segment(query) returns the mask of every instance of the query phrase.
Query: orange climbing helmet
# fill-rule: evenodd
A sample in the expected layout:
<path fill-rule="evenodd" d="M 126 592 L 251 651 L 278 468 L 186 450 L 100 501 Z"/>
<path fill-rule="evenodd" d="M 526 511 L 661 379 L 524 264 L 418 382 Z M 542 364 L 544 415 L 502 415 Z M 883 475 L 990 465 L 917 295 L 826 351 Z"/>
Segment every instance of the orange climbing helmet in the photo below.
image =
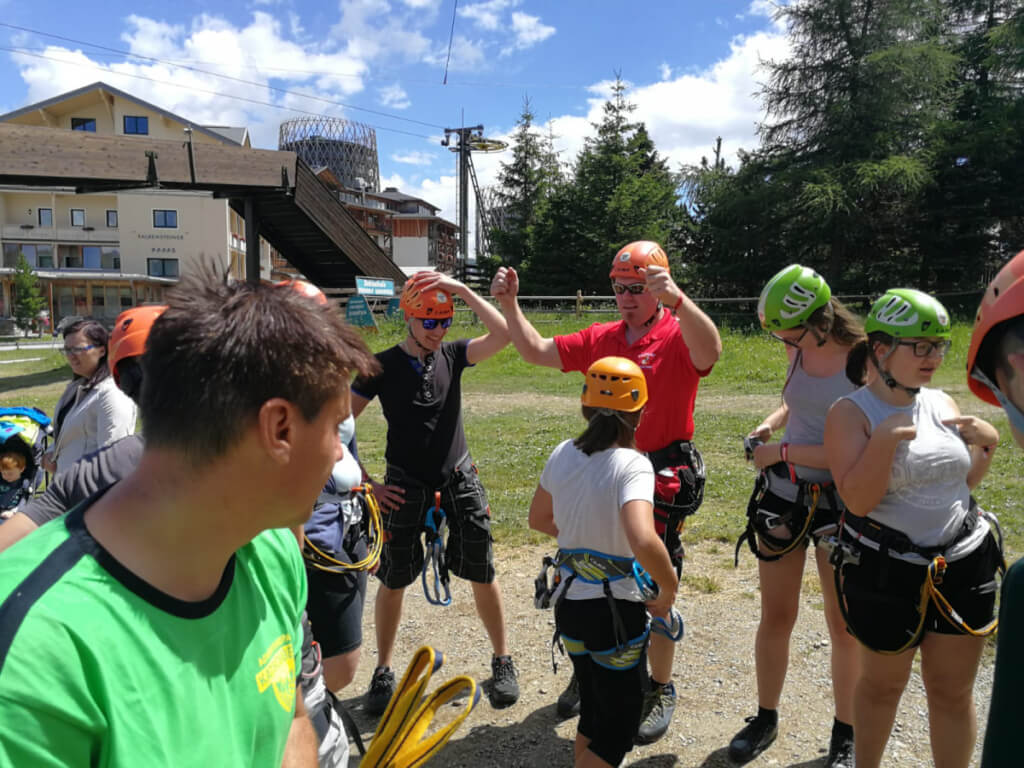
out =
<path fill-rule="evenodd" d="M 400 299 L 400 308 L 409 316 L 420 319 L 434 318 L 439 319 L 452 318 L 454 314 L 454 308 L 451 296 L 448 292 L 434 288 L 422 291 L 411 278 L 404 285 Z"/>
<path fill-rule="evenodd" d="M 587 371 L 580 402 L 585 406 L 627 412 L 634 412 L 640 410 L 648 400 L 647 385 L 643 372 L 636 363 L 626 358 L 610 356 L 599 359 L 593 363 Z"/>
<path fill-rule="evenodd" d="M 299 294 L 313 299 L 322 305 L 327 305 L 328 301 L 327 297 L 318 287 L 307 281 L 299 279 L 294 279 L 290 280 L 284 280 L 275 284 L 278 286 L 289 286 Z"/>
<path fill-rule="evenodd" d="M 969 388 L 980 398 L 993 405 L 1000 405 L 999 401 L 988 385 L 973 376 L 979 352 L 986 337 L 993 328 L 1003 322 L 1024 314 L 1024 251 L 1022 251 L 1005 264 L 987 288 L 978 309 L 967 355 L 967 371 Z M 983 373 L 994 382 L 994 371 L 984 369 Z"/>
<path fill-rule="evenodd" d="M 651 241 L 637 241 L 625 245 L 616 255 L 610 273 L 610 278 L 637 278 L 641 277 L 638 269 L 653 265 L 669 269 L 669 262 L 665 252 L 658 243 Z"/>
<path fill-rule="evenodd" d="M 108 342 L 108 364 L 115 383 L 120 385 L 119 365 L 124 359 L 141 356 L 145 350 L 146 341 L 154 322 L 168 307 L 164 305 L 150 305 L 132 308 L 124 311 L 117 318 Z"/>

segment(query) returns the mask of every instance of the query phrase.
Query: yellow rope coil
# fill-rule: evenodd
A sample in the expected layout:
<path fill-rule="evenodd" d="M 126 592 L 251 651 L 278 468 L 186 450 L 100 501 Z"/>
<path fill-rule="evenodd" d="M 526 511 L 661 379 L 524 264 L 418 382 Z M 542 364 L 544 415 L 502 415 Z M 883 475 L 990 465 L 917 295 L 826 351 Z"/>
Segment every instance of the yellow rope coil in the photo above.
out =
<path fill-rule="evenodd" d="M 355 563 L 341 561 L 322 551 L 307 537 L 303 537 L 303 553 L 308 563 L 317 569 L 327 572 L 352 571 L 363 571 L 372 570 L 379 562 L 384 540 L 380 507 L 368 483 L 351 490 L 363 493 L 369 514 L 369 535 L 370 547 L 366 557 Z"/>

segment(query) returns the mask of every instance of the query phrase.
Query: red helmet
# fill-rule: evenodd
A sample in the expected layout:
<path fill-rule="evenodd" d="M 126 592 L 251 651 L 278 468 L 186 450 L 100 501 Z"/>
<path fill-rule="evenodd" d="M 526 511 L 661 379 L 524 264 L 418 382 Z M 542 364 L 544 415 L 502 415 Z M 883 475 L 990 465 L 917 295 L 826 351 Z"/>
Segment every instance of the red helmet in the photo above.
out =
<path fill-rule="evenodd" d="M 637 278 L 641 276 L 638 269 L 653 265 L 669 269 L 669 262 L 665 252 L 658 243 L 651 241 L 636 241 L 626 245 L 616 255 L 609 275 L 612 279 L 619 278 Z"/>
<path fill-rule="evenodd" d="M 108 364 L 115 383 L 119 384 L 119 364 L 127 358 L 137 357 L 143 354 L 148 336 L 154 322 L 168 307 L 164 305 L 138 306 L 122 312 L 117 318 L 108 342 Z"/>
<path fill-rule="evenodd" d="M 286 280 L 276 283 L 277 286 L 291 286 L 297 293 L 316 300 L 319 304 L 328 305 L 328 300 L 325 294 L 317 287 L 308 281 L 297 279 Z"/>
<path fill-rule="evenodd" d="M 978 310 L 967 355 L 967 370 L 969 387 L 978 397 L 987 402 L 999 406 L 999 402 L 988 386 L 972 377 L 978 353 L 987 334 L 998 324 L 1024 314 L 1024 251 L 1022 251 L 1005 264 L 987 288 Z M 983 371 L 992 380 L 995 372 Z"/>
<path fill-rule="evenodd" d="M 454 308 L 451 296 L 446 291 L 434 288 L 424 291 L 415 285 L 412 279 L 408 279 L 404 285 L 400 299 L 400 307 L 409 316 L 422 319 L 429 318 L 444 319 L 454 317 Z"/>

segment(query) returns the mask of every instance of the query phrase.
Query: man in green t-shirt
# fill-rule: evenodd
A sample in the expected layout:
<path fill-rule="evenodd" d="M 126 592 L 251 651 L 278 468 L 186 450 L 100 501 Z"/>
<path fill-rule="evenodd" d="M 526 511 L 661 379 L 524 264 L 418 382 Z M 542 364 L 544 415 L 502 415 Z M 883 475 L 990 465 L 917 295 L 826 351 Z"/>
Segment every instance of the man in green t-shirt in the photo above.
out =
<path fill-rule="evenodd" d="M 338 426 L 349 414 L 348 375 L 373 373 L 373 358 L 357 334 L 330 311 L 285 286 L 229 284 L 208 273 L 182 281 L 169 297 L 169 308 L 153 325 L 142 361 L 146 381 L 140 404 L 147 440 L 137 471 L 0 554 L 0 716 L 8 726 L 0 730 L 0 766 L 316 766 L 316 738 L 296 691 L 302 636 L 300 619 L 306 600 L 303 563 L 288 527 L 303 523 L 340 453 Z"/>

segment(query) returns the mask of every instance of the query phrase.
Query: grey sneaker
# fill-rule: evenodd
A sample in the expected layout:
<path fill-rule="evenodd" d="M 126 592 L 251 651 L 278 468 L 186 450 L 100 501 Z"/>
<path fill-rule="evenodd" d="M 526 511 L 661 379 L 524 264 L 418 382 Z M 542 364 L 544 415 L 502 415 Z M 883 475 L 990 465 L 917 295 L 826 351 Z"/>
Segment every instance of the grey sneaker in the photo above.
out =
<path fill-rule="evenodd" d="M 731 740 L 728 750 L 729 757 L 733 762 L 741 765 L 751 761 L 772 744 L 778 735 L 777 720 L 772 720 L 766 717 L 753 716 L 746 718 L 747 725 Z"/>
<path fill-rule="evenodd" d="M 368 714 L 376 716 L 382 715 L 396 690 L 396 681 L 394 673 L 389 667 L 375 667 L 368 691 L 365 697 L 363 708 Z"/>
<path fill-rule="evenodd" d="M 670 682 L 662 686 L 654 685 L 650 691 L 645 694 L 642 718 L 635 740 L 637 744 L 651 744 L 662 738 L 668 730 L 674 712 L 676 700 L 676 694 L 673 683 Z"/>
<path fill-rule="evenodd" d="M 558 716 L 565 719 L 580 715 L 580 695 L 578 679 L 574 672 L 566 688 L 558 698 L 556 708 Z"/>
<path fill-rule="evenodd" d="M 492 678 L 488 693 L 492 708 L 502 708 L 510 706 L 518 700 L 520 693 L 515 666 L 510 656 L 492 657 Z"/>

